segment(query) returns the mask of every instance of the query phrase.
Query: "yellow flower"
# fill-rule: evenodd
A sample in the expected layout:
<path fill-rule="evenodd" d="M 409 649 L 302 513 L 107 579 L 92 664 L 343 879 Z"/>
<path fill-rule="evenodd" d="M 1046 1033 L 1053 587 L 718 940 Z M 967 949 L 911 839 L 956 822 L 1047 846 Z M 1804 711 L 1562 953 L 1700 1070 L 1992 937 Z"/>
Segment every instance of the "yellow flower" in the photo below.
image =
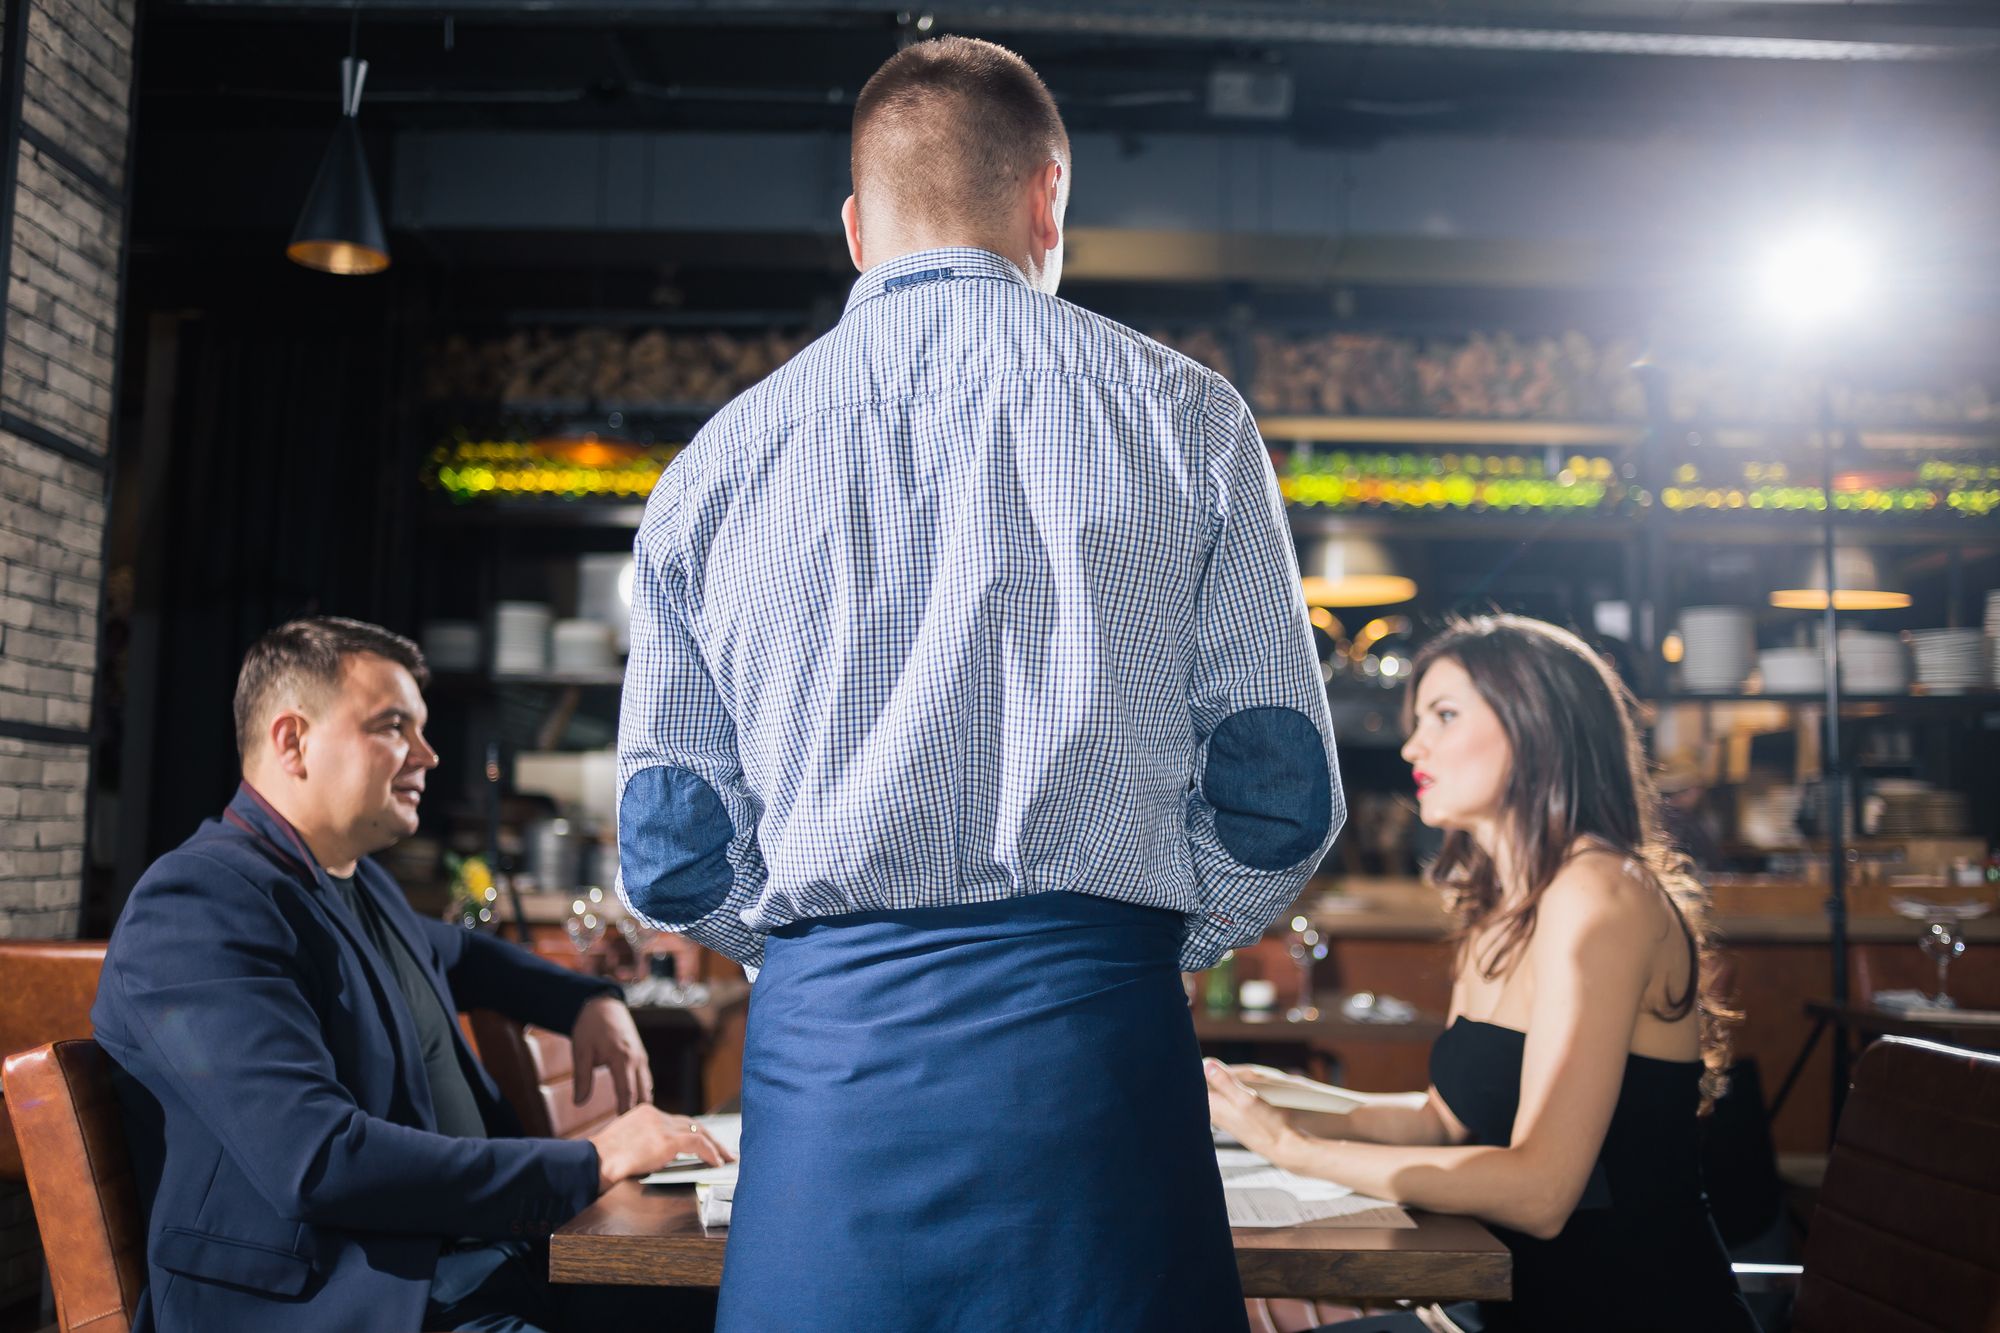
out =
<path fill-rule="evenodd" d="M 490 869 L 482 857 L 471 857 L 462 862 L 459 872 L 460 884 L 465 893 L 474 898 L 482 898 L 488 888 L 492 887 L 494 880 Z"/>

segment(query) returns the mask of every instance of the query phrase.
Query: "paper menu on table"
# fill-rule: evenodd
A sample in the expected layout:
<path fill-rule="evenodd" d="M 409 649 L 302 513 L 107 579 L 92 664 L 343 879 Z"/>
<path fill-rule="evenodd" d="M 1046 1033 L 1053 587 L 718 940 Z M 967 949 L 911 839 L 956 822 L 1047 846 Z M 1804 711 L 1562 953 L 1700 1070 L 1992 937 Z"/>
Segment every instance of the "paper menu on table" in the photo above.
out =
<path fill-rule="evenodd" d="M 738 1173 L 738 1164 L 734 1162 L 718 1167 L 695 1159 L 651 1174 L 643 1178 L 644 1184 L 697 1184 L 736 1181 Z M 712 1137 L 733 1153 L 740 1153 L 741 1117 L 738 1113 L 695 1117 L 697 1121 L 707 1129 Z"/>
<path fill-rule="evenodd" d="M 1302 1200 L 1319 1201 L 1345 1197 L 1353 1193 L 1350 1188 L 1330 1181 L 1299 1175 L 1277 1167 L 1257 1153 L 1242 1149 L 1216 1149 L 1217 1165 L 1226 1190 L 1280 1189 Z"/>
<path fill-rule="evenodd" d="M 1370 1225 L 1408 1226 L 1407 1216 L 1389 1202 L 1355 1193 L 1348 1187 L 1280 1169 L 1255 1152 L 1239 1148 L 1217 1148 L 1216 1153 L 1231 1227 L 1284 1227 L 1382 1211 L 1381 1216 L 1368 1219 Z"/>
<path fill-rule="evenodd" d="M 698 1213 L 704 1228 L 726 1228 L 730 1224 L 733 1208 L 734 1182 L 697 1183 L 695 1190 Z"/>
<path fill-rule="evenodd" d="M 1355 1225 L 1400 1229 L 1414 1227 L 1414 1223 L 1402 1209 L 1389 1202 L 1354 1193 L 1341 1198 L 1314 1201 L 1302 1200 L 1282 1189 L 1247 1188 L 1225 1190 L 1229 1226 L 1246 1228 L 1273 1228 L 1298 1226 L 1346 1217 L 1356 1217 Z"/>

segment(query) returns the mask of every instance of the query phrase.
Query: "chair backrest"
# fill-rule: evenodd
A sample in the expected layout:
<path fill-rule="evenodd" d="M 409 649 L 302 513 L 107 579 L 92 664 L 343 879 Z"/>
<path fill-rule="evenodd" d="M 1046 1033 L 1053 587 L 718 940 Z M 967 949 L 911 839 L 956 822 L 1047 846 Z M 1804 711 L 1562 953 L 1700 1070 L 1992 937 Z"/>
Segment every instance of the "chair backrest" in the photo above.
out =
<path fill-rule="evenodd" d="M 8 1056 L 1 1076 L 11 1106 L 33 1205 L 48 1265 L 60 1326 L 64 1333 L 127 1333 L 144 1292 L 144 1224 L 117 1103 L 110 1080 L 110 1061 L 92 1039 L 59 1041 Z"/>
<path fill-rule="evenodd" d="M 0 1057 L 60 1040 L 89 1038 L 93 1030 L 89 1017 L 105 955 L 106 941 L 0 940 Z M 22 1180 L 22 1165 L 6 1102 L 0 1099 L 0 1179 Z"/>
<path fill-rule="evenodd" d="M 570 1040 L 560 1034 L 520 1023 L 492 1011 L 474 1010 L 469 1015 L 479 1057 L 530 1136 L 581 1138 L 593 1133 L 617 1116 L 617 1100 L 609 1070 L 600 1067 L 595 1072 L 590 1096 L 581 1107 L 573 1102 L 573 1058 Z"/>
<path fill-rule="evenodd" d="M 1877 1333 L 2000 1333 L 2000 1056 L 1894 1036 L 1871 1045 L 1858 1063 L 1811 1225 L 1793 1322 L 1795 1333 L 1864 1329 Z"/>

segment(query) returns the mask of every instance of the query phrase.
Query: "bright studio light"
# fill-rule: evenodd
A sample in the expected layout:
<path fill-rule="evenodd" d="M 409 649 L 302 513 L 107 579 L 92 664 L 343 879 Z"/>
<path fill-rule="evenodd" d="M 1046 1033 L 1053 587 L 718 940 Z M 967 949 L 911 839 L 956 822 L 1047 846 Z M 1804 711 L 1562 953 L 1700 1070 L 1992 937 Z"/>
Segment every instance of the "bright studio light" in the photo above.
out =
<path fill-rule="evenodd" d="M 1853 235 L 1834 228 L 1819 228 L 1800 232 L 1772 248 L 1764 257 L 1757 280 L 1759 302 L 1767 318 L 1803 332 L 1843 323 L 1857 313 L 1872 285 L 1872 268 L 1868 252 Z"/>

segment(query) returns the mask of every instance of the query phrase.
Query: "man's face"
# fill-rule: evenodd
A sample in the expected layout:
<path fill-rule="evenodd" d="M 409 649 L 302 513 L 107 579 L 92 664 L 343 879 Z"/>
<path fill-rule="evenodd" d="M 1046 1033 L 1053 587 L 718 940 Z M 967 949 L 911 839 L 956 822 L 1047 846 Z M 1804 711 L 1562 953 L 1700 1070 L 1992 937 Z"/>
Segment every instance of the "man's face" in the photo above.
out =
<path fill-rule="evenodd" d="M 302 740 L 307 796 L 314 803 L 323 826 L 340 834 L 364 854 L 382 850 L 417 831 L 419 806 L 427 774 L 439 761 L 422 734 L 428 713 L 415 680 L 407 669 L 383 657 L 364 653 L 346 657 L 340 686 L 314 714 Z"/>

